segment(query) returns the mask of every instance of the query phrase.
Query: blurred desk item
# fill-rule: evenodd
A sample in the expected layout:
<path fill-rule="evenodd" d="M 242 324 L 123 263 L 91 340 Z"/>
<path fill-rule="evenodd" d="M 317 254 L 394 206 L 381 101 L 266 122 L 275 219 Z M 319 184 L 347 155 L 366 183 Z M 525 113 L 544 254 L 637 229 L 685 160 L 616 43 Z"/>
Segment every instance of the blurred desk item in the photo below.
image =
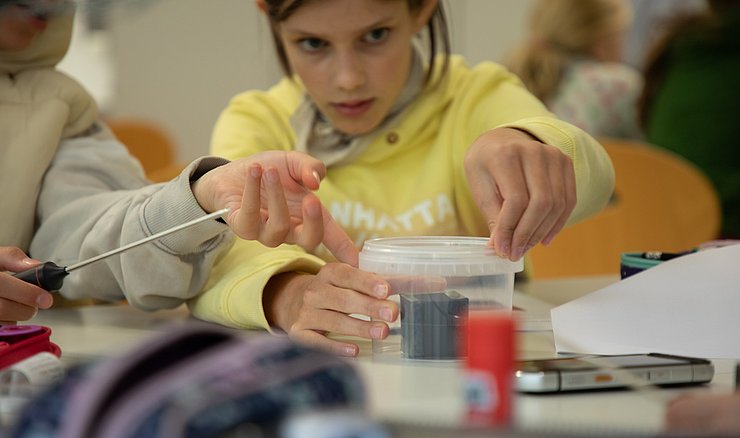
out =
<path fill-rule="evenodd" d="M 163 182 L 168 181 L 178 175 L 185 166 L 178 163 L 176 159 L 176 148 L 172 139 L 163 129 L 154 123 L 146 120 L 109 118 L 106 123 L 117 137 L 141 163 L 148 178 L 154 182 Z"/>
<path fill-rule="evenodd" d="M 734 391 L 735 360 L 713 361 L 717 370 L 713 382 L 706 386 L 653 390 L 650 397 L 642 391 L 611 391 L 545 396 L 516 394 L 513 400 L 514 423 L 516 436 L 572 436 L 576 435 L 621 436 L 637 436 L 654 435 L 661 429 L 664 410 L 668 401 L 682 393 L 726 393 Z M 463 375 L 460 363 L 453 361 L 442 363 L 379 362 L 372 360 L 371 341 L 352 339 L 360 344 L 361 354 L 355 361 L 366 383 L 370 413 L 374 419 L 398 425 L 409 424 L 411 431 L 434 429 L 439 437 L 481 436 L 461 429 L 465 424 L 466 413 L 463 395 Z M 120 354 L 169 324 L 185 321 L 190 318 L 186 308 L 147 313 L 124 305 L 43 310 L 29 323 L 46 325 L 53 329 L 52 338 L 63 350 L 62 360 L 67 364 Z M 568 291 L 570 285 L 576 285 L 580 294 L 603 287 L 606 283 L 617 280 L 616 276 L 554 281 L 531 281 L 526 284 L 527 293 L 519 292 L 520 286 L 515 287 L 514 307 L 523 310 L 515 312 L 525 328 L 518 332 L 518 356 L 522 359 L 555 357 L 553 335 L 547 324 L 540 324 L 542 318 L 549 319 L 549 311 L 554 305 L 537 298 L 550 296 L 565 300 L 568 295 L 555 293 L 557 289 Z M 256 332 L 243 331 L 246 337 Z M 492 436 L 508 436 L 496 433 Z"/>
<path fill-rule="evenodd" d="M 562 230 L 549 247 L 538 245 L 529 253 L 532 267 L 531 276 L 536 279 L 614 274 L 619 275 L 621 253 L 628 252 L 660 251 L 675 252 L 689 250 L 704 242 L 718 237 L 720 228 L 720 207 L 718 194 L 711 182 L 698 167 L 680 156 L 650 144 L 624 140 L 600 139 L 613 162 L 616 174 L 615 191 L 609 204 L 597 215 Z"/>
<path fill-rule="evenodd" d="M 738 298 L 740 244 L 700 251 L 674 258 L 587 295 L 554 308 L 551 312 L 552 327 L 555 335 L 557 351 L 607 355 L 655 352 L 684 356 L 733 359 L 740 359 L 740 345 L 735 334 L 740 333 L 740 302 Z"/>
<path fill-rule="evenodd" d="M 517 282 L 515 285 L 515 289 L 535 298 L 555 306 L 568 302 L 619 281 L 619 274 L 617 270 L 615 273 L 608 275 L 599 275 L 579 277 L 555 278 Z"/>

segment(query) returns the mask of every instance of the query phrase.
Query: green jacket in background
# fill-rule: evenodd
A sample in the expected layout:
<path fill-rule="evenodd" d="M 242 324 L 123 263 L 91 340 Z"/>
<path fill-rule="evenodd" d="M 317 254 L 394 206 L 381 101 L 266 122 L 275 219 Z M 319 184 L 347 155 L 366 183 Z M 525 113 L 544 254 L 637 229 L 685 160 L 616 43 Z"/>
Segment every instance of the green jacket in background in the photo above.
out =
<path fill-rule="evenodd" d="M 648 114 L 646 130 L 648 141 L 676 152 L 698 165 L 714 183 L 720 195 L 723 214 L 722 237 L 740 238 L 740 11 L 730 14 L 724 14 L 714 21 L 694 25 L 684 30 L 666 47 L 664 76 L 656 91 Z"/>

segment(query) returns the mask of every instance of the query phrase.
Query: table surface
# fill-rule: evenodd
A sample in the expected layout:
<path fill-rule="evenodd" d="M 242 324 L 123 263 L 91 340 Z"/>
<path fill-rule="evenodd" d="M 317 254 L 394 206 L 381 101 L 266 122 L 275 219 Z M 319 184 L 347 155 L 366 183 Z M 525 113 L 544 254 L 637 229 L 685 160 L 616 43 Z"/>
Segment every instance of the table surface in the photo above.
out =
<path fill-rule="evenodd" d="M 554 433 L 564 435 L 583 433 L 619 433 L 652 434 L 660 431 L 665 407 L 668 401 L 683 393 L 724 393 L 735 391 L 734 360 L 713 360 L 716 370 L 715 379 L 708 385 L 690 387 L 543 395 L 517 394 L 514 399 L 515 429 L 535 433 Z M 424 364 L 373 360 L 370 341 L 354 339 L 361 347 L 360 356 L 354 360 L 365 381 L 369 397 L 369 409 L 374 418 L 384 421 L 413 423 L 427 426 L 454 427 L 464 424 L 465 410 L 462 394 L 462 373 L 458 364 Z M 62 348 L 65 365 L 121 354 L 171 324 L 185 321 L 190 318 L 185 307 L 148 313 L 123 305 L 96 306 L 42 311 L 29 323 L 49 326 L 53 329 L 52 340 Z M 549 308 L 614 282 L 618 278 L 609 276 L 575 279 L 536 281 L 515 285 L 514 305 L 522 322 L 518 335 L 519 357 L 523 359 L 556 357 L 552 332 L 548 324 Z"/>

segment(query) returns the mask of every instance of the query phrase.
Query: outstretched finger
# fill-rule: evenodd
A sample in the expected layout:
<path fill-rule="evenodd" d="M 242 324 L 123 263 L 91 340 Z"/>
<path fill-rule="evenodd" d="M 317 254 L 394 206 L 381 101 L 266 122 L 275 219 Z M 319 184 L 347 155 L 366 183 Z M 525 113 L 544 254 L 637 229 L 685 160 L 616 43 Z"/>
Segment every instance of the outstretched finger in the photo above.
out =
<path fill-rule="evenodd" d="M 262 221 L 260 211 L 260 204 L 261 200 L 260 196 L 262 175 L 263 171 L 261 165 L 257 163 L 253 163 L 248 166 L 240 205 L 238 209 L 232 208 L 232 212 L 229 216 L 233 219 L 226 218 L 233 231 L 241 238 L 249 240 L 253 240 L 258 239 Z"/>
<path fill-rule="evenodd" d="M 301 246 L 308 251 L 314 250 L 323 239 L 323 223 L 321 203 L 317 197 L 309 193 L 303 197 L 301 208 L 302 214 L 302 223 L 294 228 L 291 232 L 294 243 Z"/>
<path fill-rule="evenodd" d="M 268 246 L 275 247 L 284 242 L 291 229 L 291 221 L 289 211 L 278 170 L 271 167 L 265 170 L 263 176 L 263 181 L 266 187 L 267 199 L 268 218 L 260 235 L 259 241 Z"/>
<path fill-rule="evenodd" d="M 357 267 L 359 263 L 359 252 L 354 243 L 344 230 L 335 220 L 322 204 L 323 236 L 323 243 L 326 247 L 334 256 L 339 261 L 354 267 Z"/>
<path fill-rule="evenodd" d="M 326 168 L 324 163 L 316 158 L 297 151 L 288 151 L 285 156 L 291 176 L 294 180 L 310 190 L 314 191 L 318 189 L 321 181 L 326 174 Z"/>

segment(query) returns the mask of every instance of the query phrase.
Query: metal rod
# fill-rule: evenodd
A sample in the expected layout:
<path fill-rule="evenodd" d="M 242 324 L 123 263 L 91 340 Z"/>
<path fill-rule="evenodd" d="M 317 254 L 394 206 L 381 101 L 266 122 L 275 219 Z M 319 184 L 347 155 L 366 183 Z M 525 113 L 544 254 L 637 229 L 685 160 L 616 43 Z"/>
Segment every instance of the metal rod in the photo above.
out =
<path fill-rule="evenodd" d="M 122 252 L 135 247 L 163 237 L 170 234 L 200 223 L 223 215 L 229 212 L 230 208 L 225 208 L 204 216 L 179 225 L 152 235 L 142 239 L 120 247 L 80 262 L 71 265 L 65 268 L 67 272 L 69 272 L 108 257 Z"/>

